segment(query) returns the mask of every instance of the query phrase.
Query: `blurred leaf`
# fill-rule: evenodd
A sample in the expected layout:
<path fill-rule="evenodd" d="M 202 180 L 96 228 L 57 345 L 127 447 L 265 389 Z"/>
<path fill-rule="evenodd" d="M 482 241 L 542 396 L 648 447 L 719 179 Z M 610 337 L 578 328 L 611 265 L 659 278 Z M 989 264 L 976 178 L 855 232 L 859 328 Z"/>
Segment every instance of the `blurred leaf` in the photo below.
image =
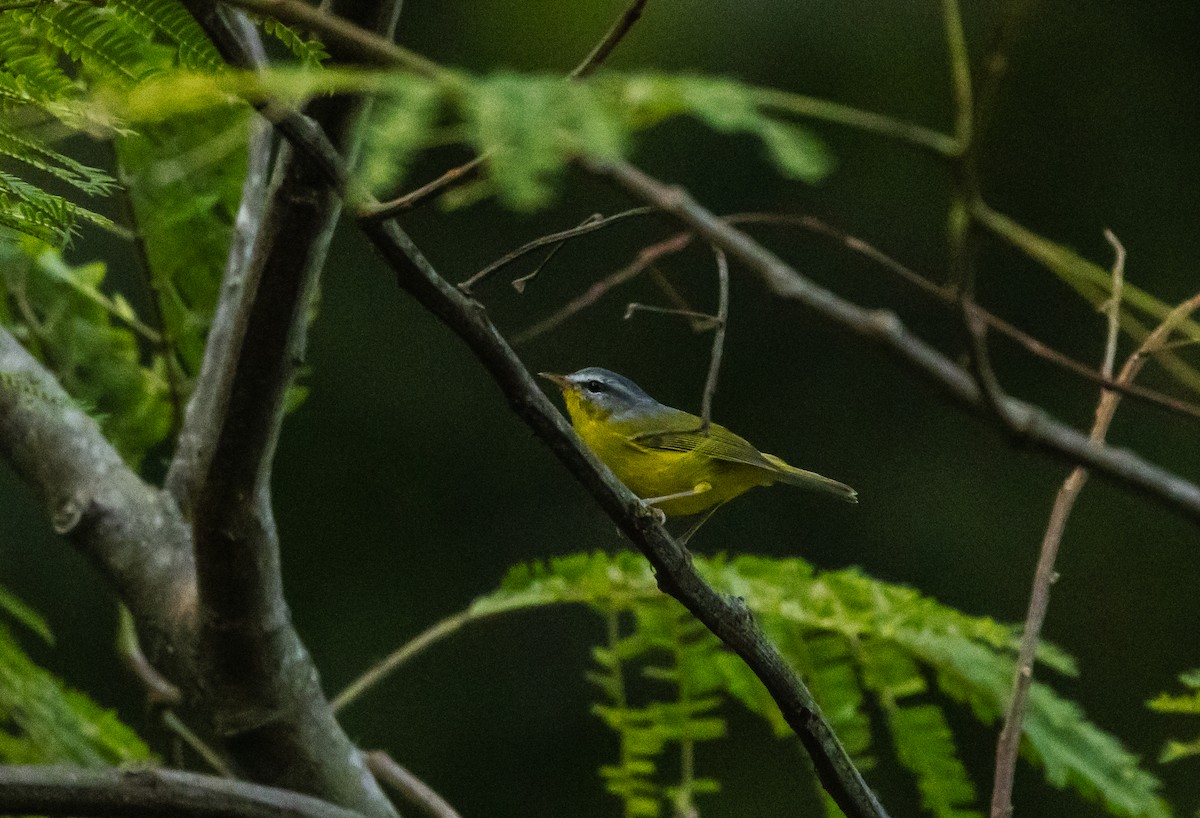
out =
<path fill-rule="evenodd" d="M 1160 713 L 1190 715 L 1200 715 L 1200 668 L 1181 673 L 1178 680 L 1189 689 L 1188 693 L 1180 694 L 1161 693 L 1147 704 L 1150 709 Z M 1171 762 L 1200 755 L 1200 738 L 1187 742 L 1172 740 L 1168 741 L 1161 752 L 1159 761 L 1163 763 Z"/>
<path fill-rule="evenodd" d="M 151 759 L 149 750 L 139 737 L 110 711 L 100 707 L 85 694 L 65 688 L 55 677 L 35 664 L 25 653 L 6 627 L 0 623 L 0 762 L 29 764 L 66 763 L 88 766 L 112 765 Z"/>
<path fill-rule="evenodd" d="M 853 569 L 818 573 L 801 560 L 742 557 L 695 558 L 696 567 L 721 592 L 742 598 L 788 662 L 804 676 L 824 713 L 857 763 L 867 769 L 872 763 L 871 701 L 885 714 L 897 760 L 914 775 L 926 808 L 941 818 L 974 816 L 975 789 L 959 759 L 942 705 L 928 699 L 930 673 L 942 693 L 970 705 L 978 720 L 990 724 L 1002 713 L 1010 693 L 1020 635 L 1014 627 L 961 613 L 907 588 L 874 580 Z M 722 698 L 732 698 L 766 719 L 779 737 L 791 735 L 768 692 L 738 657 L 728 653 L 673 600 L 659 594 L 653 573 L 640 555 L 582 554 L 513 566 L 499 590 L 476 600 L 468 613 L 479 616 L 534 605 L 584 602 L 604 615 L 609 624 L 632 621 L 613 642 L 594 651 L 596 666 L 588 675 L 605 699 L 594 711 L 622 737 L 622 763 L 604 769 L 609 789 L 624 798 L 628 809 L 661 809 L 672 786 L 653 779 L 660 765 L 653 763 L 673 742 L 718 738 L 726 728 L 715 708 Z M 1026 755 L 1043 767 L 1048 781 L 1100 801 L 1110 813 L 1135 818 L 1167 818 L 1169 810 L 1157 794 L 1159 784 L 1116 739 L 1085 719 L 1079 708 L 1040 684 L 1034 687 L 1024 733 Z M 629 698 L 629 670 L 656 683 L 674 686 L 673 694 L 634 704 Z M 1038 659 L 1062 673 L 1077 673 L 1074 662 L 1059 649 L 1043 645 Z"/>
<path fill-rule="evenodd" d="M 68 394 L 101 414 L 100 423 L 105 435 L 131 464 L 137 465 L 148 449 L 166 437 L 171 421 L 171 406 L 161 358 L 154 358 L 144 367 L 136 327 L 120 317 L 121 309 L 99 290 L 107 271 L 101 262 L 71 267 L 56 250 L 31 238 L 18 243 L 0 243 L 0 277 L 6 300 L 14 306 L 1 312 L 0 317 L 34 354 L 51 368 Z"/>
<path fill-rule="evenodd" d="M 53 644 L 54 638 L 47 622 L 35 611 L 10 592 L 0 586 L 0 609 L 40 637 L 46 644 Z"/>

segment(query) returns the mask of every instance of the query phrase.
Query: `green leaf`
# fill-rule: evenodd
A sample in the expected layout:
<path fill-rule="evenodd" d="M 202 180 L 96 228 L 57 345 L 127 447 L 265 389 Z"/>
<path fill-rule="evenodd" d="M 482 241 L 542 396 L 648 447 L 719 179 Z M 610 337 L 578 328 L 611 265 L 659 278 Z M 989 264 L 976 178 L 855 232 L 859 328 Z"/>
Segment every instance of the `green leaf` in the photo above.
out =
<path fill-rule="evenodd" d="M 53 370 L 70 396 L 101 413 L 101 428 L 112 443 L 131 464 L 137 465 L 147 450 L 166 437 L 171 421 L 171 405 L 161 357 L 144 366 L 137 332 L 146 330 L 121 315 L 126 310 L 99 290 L 107 272 L 102 262 L 75 266 L 67 264 L 57 250 L 30 239 L 18 245 L 0 243 L 0 278 L 6 297 L 23 306 L 20 315 L 9 314 L 10 327 L 25 339 L 30 350 Z"/>
<path fill-rule="evenodd" d="M 978 818 L 982 813 L 970 808 L 976 801 L 975 789 L 958 757 L 954 741 L 942 710 L 934 705 L 926 705 L 887 707 L 888 722 L 897 756 L 901 764 L 915 775 L 924 807 L 940 818 Z"/>
<path fill-rule="evenodd" d="M 1161 693 L 1147 704 L 1150 709 L 1160 713 L 1190 715 L 1200 715 L 1200 668 L 1180 674 L 1179 680 L 1185 687 L 1189 688 L 1189 692 L 1181 695 L 1177 694 Z M 1159 762 L 1166 763 L 1200 755 L 1200 738 L 1187 742 L 1172 740 L 1168 741 L 1161 752 Z"/>
<path fill-rule="evenodd" d="M 110 711 L 102 708 L 82 693 L 65 688 L 59 680 L 32 662 L 5 627 L 0 624 L 0 761 L 7 763 L 66 763 L 94 766 L 110 765 L 149 760 L 149 750 L 139 737 Z"/>
<path fill-rule="evenodd" d="M 8 615 L 40 637 L 46 644 L 53 644 L 54 638 L 47 622 L 35 611 L 10 592 L 0 586 L 0 610 L 5 611 Z"/>

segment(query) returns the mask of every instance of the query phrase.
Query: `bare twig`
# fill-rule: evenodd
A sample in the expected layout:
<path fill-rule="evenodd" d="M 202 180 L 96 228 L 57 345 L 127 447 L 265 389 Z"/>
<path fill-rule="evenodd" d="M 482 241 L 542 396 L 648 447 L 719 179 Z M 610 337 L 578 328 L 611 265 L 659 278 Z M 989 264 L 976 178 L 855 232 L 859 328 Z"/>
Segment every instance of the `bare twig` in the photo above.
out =
<path fill-rule="evenodd" d="M 360 217 L 379 220 L 391 218 L 416 208 L 448 189 L 477 177 L 487 158 L 486 154 L 481 154 L 466 162 L 448 170 L 440 176 L 426 184 L 394 199 L 360 210 Z"/>
<path fill-rule="evenodd" d="M 118 612 L 117 654 L 124 665 L 138 680 L 146 694 L 147 704 L 154 709 L 168 708 L 177 706 L 183 702 L 182 693 L 178 687 L 159 672 L 144 654 L 137 633 L 133 616 L 125 605 L 121 603 Z"/>
<path fill-rule="evenodd" d="M 701 429 L 704 434 L 708 433 L 711 422 L 712 401 L 716 391 L 723 354 L 728 318 L 729 296 L 729 273 L 727 257 L 724 251 L 714 245 L 713 250 L 717 263 L 719 290 L 719 303 L 709 366 L 701 402 Z"/>
<path fill-rule="evenodd" d="M 460 814 L 440 795 L 414 774 L 394 760 L 387 752 L 380 750 L 366 752 L 367 764 L 373 775 L 398 793 L 406 803 L 430 818 L 461 818 Z"/>
<path fill-rule="evenodd" d="M 1133 383 L 1121 384 L 1102 373 L 1052 348 L 1005 320 L 973 303 L 972 308 L 991 329 L 1004 335 L 1020 345 L 1029 352 L 1083 379 L 1141 401 L 1196 418 L 1200 418 L 1200 406 L 1179 399 Z M 803 215 L 764 213 L 744 213 L 723 217 L 729 224 L 776 224 L 800 227 L 836 240 L 849 249 L 875 262 L 885 269 L 949 306 L 957 305 L 957 297 L 952 290 L 937 284 L 888 255 L 864 240 L 835 227 L 813 216 Z M 1163 349 L 1171 349 L 1173 344 L 1164 344 Z"/>
<path fill-rule="evenodd" d="M 572 80 L 584 79 L 599 69 L 641 16 L 648 0 L 633 0 L 621 16 L 587 56 L 569 75 Z"/>
<path fill-rule="evenodd" d="M 216 773 L 223 777 L 232 779 L 237 777 L 232 769 L 225 761 L 220 754 L 205 742 L 171 709 L 163 709 L 161 718 L 164 726 L 184 744 L 194 752 Z"/>
<path fill-rule="evenodd" d="M 360 676 L 333 698 L 331 705 L 336 712 L 344 709 L 385 678 L 401 665 L 433 643 L 458 630 L 465 624 L 477 618 L 468 610 L 446 618 L 430 627 L 376 664 Z"/>
<path fill-rule="evenodd" d="M 556 312 L 515 334 L 512 339 L 513 346 L 520 346 L 552 330 L 578 313 L 592 305 L 612 289 L 636 277 L 662 257 L 683 250 L 692 240 L 692 236 L 686 233 L 677 235 L 640 251 L 631 263 L 591 285 L 585 292 L 573 299 Z"/>
<path fill-rule="evenodd" d="M 146 694 L 147 704 L 152 713 L 159 716 L 164 726 L 199 756 L 214 771 L 225 777 L 235 777 L 232 770 L 220 755 L 205 742 L 180 719 L 173 710 L 184 702 L 181 690 L 158 671 L 144 654 L 133 616 L 126 606 L 121 604 L 118 611 L 117 653 L 122 662 L 140 683 Z"/>
<path fill-rule="evenodd" d="M 644 312 L 662 315 L 676 316 L 688 318 L 694 330 L 698 332 L 716 328 L 719 324 L 719 318 L 711 314 L 684 308 L 671 308 L 645 304 L 638 302 L 629 302 L 622 317 L 626 320 L 631 319 L 633 315 L 639 312 Z"/>
<path fill-rule="evenodd" d="M 1125 248 L 1113 232 L 1106 229 L 1103 234 L 1114 250 L 1115 257 L 1112 269 L 1112 294 L 1107 304 L 1108 331 L 1101 371 L 1104 377 L 1111 379 L 1113 372 L 1120 328 L 1120 313 L 1121 299 L 1124 283 L 1124 271 L 1126 256 Z"/>
<path fill-rule="evenodd" d="M 7 815 L 87 816 L 122 818 L 129 816 L 181 816 L 185 818 L 363 818 L 360 814 L 296 792 L 233 780 L 166 769 L 83 768 L 66 766 L 43 765 L 33 766 L 0 766 L 0 813 Z"/>
<path fill-rule="evenodd" d="M 1051 587 L 1056 575 L 1055 565 L 1065 526 L 1077 499 L 1089 476 L 1088 469 L 1078 465 L 1066 479 L 1057 493 L 1043 538 L 1034 577 L 1013 684 L 1013 692 L 998 741 L 990 812 L 991 818 L 1009 818 L 1013 812 L 1012 796 L 1020 740 L 1032 682 L 1037 647 L 1049 604 Z M 1131 383 L 1148 358 L 1160 349 L 1177 325 L 1200 307 L 1200 293 L 1176 307 L 1127 360 L 1118 378 L 1121 383 Z M 1089 438 L 1094 445 L 1102 445 L 1120 400 L 1118 392 L 1103 390 Z M 1114 280 L 1123 275 L 1124 251 L 1112 237 L 1117 256 L 1113 270 Z M 1113 349 L 1119 325 L 1110 322 L 1106 350 Z M 1109 310 L 1116 312 L 1120 305 L 1115 299 Z"/>
<path fill-rule="evenodd" d="M 367 63 L 385 63 L 434 79 L 447 79 L 447 70 L 417 53 L 404 48 L 383 37 L 376 36 L 368 29 L 357 25 L 351 20 L 298 0 L 226 0 L 229 4 L 258 14 L 272 17 L 285 23 L 303 28 L 318 34 L 331 53 L 348 62 Z M 391 19 L 388 25 L 389 31 L 394 25 L 395 15 L 388 15 Z"/>
<path fill-rule="evenodd" d="M 941 132 L 899 119 L 820 98 L 769 88 L 756 88 L 751 91 L 755 103 L 765 109 L 829 122 L 908 143 L 942 157 L 955 157 L 959 149 L 957 140 Z"/>
<path fill-rule="evenodd" d="M 654 212 L 653 208 L 641 207 L 625 211 L 606 217 L 594 215 L 585 220 L 578 226 L 539 237 L 519 247 L 486 266 L 470 277 L 456 285 L 465 294 L 470 294 L 474 288 L 496 272 L 511 264 L 522 257 L 543 247 L 560 245 L 570 239 L 589 234 L 630 218 L 647 215 Z"/>

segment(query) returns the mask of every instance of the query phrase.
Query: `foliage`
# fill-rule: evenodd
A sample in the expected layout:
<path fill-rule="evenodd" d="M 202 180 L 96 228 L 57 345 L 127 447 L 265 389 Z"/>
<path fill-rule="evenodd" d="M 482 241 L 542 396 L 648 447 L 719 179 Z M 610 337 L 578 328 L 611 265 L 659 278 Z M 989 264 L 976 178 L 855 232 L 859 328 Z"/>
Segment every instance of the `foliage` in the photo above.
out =
<path fill-rule="evenodd" d="M 51 367 L 70 396 L 99 412 L 103 432 L 128 461 L 137 464 L 148 449 L 163 439 L 170 430 L 172 411 L 162 356 L 153 356 L 148 366 L 143 364 L 138 338 L 154 332 L 140 324 L 128 303 L 118 295 L 110 298 L 100 291 L 107 269 L 100 261 L 73 267 L 64 261 L 59 251 L 28 236 L 19 242 L 0 242 L 0 324 L 10 329 L 34 355 Z"/>
<path fill-rule="evenodd" d="M 513 209 L 531 210 L 548 204 L 568 163 L 581 156 L 601 161 L 625 155 L 635 134 L 672 117 L 691 116 L 722 133 L 746 133 L 760 139 L 776 168 L 787 177 L 812 182 L 820 181 L 833 167 L 827 149 L 806 130 L 772 116 L 757 103 L 754 89 L 730 79 L 685 75 L 607 73 L 586 83 L 568 83 L 558 76 L 500 72 L 482 77 L 452 72 L 433 78 L 395 71 L 329 70 L 318 72 L 277 69 L 250 75 L 175 73 L 144 84 L 124 98 L 108 98 L 111 115 L 136 122 L 228 106 L 231 96 L 255 99 L 274 97 L 296 102 L 318 93 L 373 91 L 380 96 L 364 146 L 363 184 L 378 191 L 398 184 L 412 159 L 424 150 L 450 142 L 465 144 L 486 159 L 487 172 L 483 187 Z"/>
<path fill-rule="evenodd" d="M 1151 709 L 1161 713 L 1200 716 L 1200 668 L 1183 673 L 1179 677 L 1180 682 L 1188 689 L 1188 693 L 1178 694 L 1161 693 L 1147 704 Z M 1167 742 L 1160 756 L 1160 762 L 1169 762 L 1200 755 L 1200 738 L 1190 741 L 1171 740 Z"/>
<path fill-rule="evenodd" d="M 150 760 L 149 750 L 139 737 L 112 712 L 104 709 L 83 693 L 66 688 L 61 682 L 30 659 L 4 620 L 4 615 L 47 643 L 51 641 L 50 630 L 43 619 L 9 593 L 0 588 L 0 763 L 70 763 L 91 766 L 108 765 Z"/>
<path fill-rule="evenodd" d="M 882 752 L 880 737 L 887 734 L 896 760 L 913 775 L 927 810 L 940 818 L 976 816 L 976 790 L 958 756 L 946 714 L 946 699 L 968 704 L 975 717 L 990 725 L 1002 714 L 1014 675 L 1017 630 L 988 618 L 965 615 L 909 589 L 873 580 L 852 569 L 819 573 L 799 559 L 696 557 L 697 569 L 719 590 L 743 598 L 788 661 L 805 677 L 828 718 L 858 764 L 870 767 L 870 754 Z M 660 594 L 651 570 L 639 555 L 581 554 L 514 567 L 496 591 L 478 599 L 467 612 L 472 619 L 518 608 L 569 602 L 588 604 L 608 622 L 608 643 L 593 650 L 596 668 L 589 676 L 603 695 L 595 710 L 621 741 L 618 763 L 601 771 L 610 791 L 622 798 L 627 815 L 658 815 L 666 802 L 716 788 L 715 781 L 693 776 L 689 763 L 680 763 L 684 779 L 672 787 L 663 783 L 659 763 L 669 747 L 688 760 L 695 742 L 718 739 L 726 728 L 717 708 L 722 700 L 734 700 L 767 720 L 780 738 L 791 734 L 762 684 L 737 657 L 722 651 L 712 635 L 698 627 L 677 602 Z M 1049 782 L 1097 800 L 1113 815 L 1165 818 L 1170 812 L 1157 793 L 1159 784 L 1116 739 L 1088 721 L 1076 705 L 1059 697 L 1045 684 L 1035 684 L 1024 734 L 1025 757 L 1041 765 Z M 1038 660 L 1061 673 L 1076 673 L 1072 660 L 1056 648 L 1043 646 Z M 631 678 L 651 680 L 636 689 L 646 699 L 635 701 Z M 882 712 L 884 725 L 872 724 L 871 712 Z"/>

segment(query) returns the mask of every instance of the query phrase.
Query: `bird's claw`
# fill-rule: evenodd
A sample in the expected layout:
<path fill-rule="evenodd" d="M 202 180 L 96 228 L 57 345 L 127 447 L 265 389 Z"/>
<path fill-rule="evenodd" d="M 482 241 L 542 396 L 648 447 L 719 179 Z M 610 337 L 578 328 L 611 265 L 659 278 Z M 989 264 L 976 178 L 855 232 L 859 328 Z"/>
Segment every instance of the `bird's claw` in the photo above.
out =
<path fill-rule="evenodd" d="M 647 514 L 655 519 L 656 522 L 660 525 L 664 524 L 666 520 L 666 514 L 659 508 L 642 501 L 642 507 Z"/>

